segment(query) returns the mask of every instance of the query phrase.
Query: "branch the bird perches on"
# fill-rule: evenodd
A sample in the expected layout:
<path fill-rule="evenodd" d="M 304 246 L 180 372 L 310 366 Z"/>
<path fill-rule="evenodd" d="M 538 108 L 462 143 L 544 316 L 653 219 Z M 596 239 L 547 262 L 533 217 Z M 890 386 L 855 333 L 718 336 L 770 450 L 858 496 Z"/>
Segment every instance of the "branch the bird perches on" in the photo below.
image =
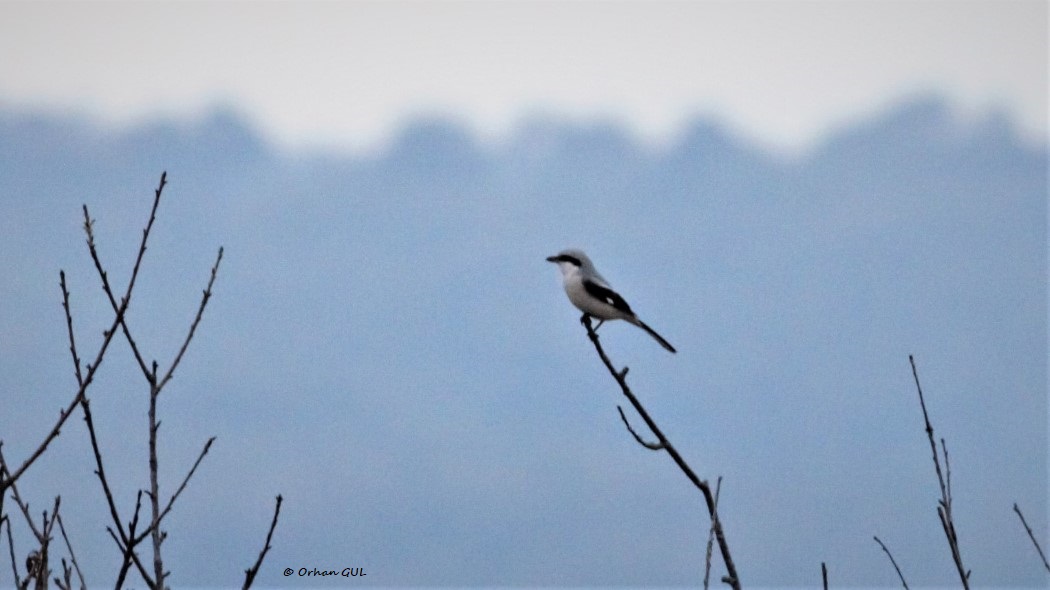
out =
<path fill-rule="evenodd" d="M 616 380 L 625 396 L 658 440 L 654 442 L 647 442 L 631 427 L 621 407 L 618 406 L 621 418 L 636 441 L 645 448 L 655 451 L 665 450 L 685 475 L 703 494 L 712 523 L 712 528 L 726 567 L 727 575 L 721 579 L 735 590 L 740 590 L 741 586 L 717 510 L 716 500 L 708 483 L 697 476 L 656 424 L 631 390 L 626 381 L 628 367 L 617 370 L 601 346 L 598 335 L 593 326 L 589 315 L 585 314 L 580 318 L 599 356 L 612 376 Z"/>

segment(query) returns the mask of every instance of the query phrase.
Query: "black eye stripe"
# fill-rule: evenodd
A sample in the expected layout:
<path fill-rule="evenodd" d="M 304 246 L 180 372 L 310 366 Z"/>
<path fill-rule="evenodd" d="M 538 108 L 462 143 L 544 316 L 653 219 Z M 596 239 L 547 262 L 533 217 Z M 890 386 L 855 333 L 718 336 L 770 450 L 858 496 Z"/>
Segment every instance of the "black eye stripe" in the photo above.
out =
<path fill-rule="evenodd" d="M 563 254 L 558 257 L 559 260 L 569 262 L 576 266 L 583 266 L 580 260 L 574 256 Z"/>

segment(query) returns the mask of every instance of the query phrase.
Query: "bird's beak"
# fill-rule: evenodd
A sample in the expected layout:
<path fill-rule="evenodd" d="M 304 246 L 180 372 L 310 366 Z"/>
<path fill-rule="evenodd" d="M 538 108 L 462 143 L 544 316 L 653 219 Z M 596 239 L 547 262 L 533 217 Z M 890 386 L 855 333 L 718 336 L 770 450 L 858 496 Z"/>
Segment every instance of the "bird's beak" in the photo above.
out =
<path fill-rule="evenodd" d="M 554 263 L 557 263 L 558 261 L 557 257 L 555 256 L 550 256 L 546 258 L 546 261 Z"/>

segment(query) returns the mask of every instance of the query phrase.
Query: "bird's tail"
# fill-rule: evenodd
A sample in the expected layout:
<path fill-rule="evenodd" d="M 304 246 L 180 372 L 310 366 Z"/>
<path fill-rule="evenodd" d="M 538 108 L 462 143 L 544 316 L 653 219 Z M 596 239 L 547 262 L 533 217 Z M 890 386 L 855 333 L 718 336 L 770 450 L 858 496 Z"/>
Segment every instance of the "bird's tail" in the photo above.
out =
<path fill-rule="evenodd" d="M 664 348 L 672 353 L 676 353 L 676 349 L 653 329 L 636 317 L 629 319 L 629 321 L 644 330 L 664 347 Z"/>

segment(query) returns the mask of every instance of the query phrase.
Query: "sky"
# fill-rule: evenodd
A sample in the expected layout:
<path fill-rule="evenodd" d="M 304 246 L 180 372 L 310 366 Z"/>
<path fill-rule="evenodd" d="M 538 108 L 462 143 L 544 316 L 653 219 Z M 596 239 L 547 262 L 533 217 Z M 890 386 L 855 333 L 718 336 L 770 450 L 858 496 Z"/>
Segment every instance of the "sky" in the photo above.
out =
<path fill-rule="evenodd" d="M 9 104 L 61 107 L 127 124 L 160 113 L 189 116 L 220 103 L 235 105 L 277 140 L 295 145 L 378 146 L 410 116 L 439 112 L 461 118 L 483 136 L 498 139 L 536 110 L 584 120 L 615 118 L 629 122 L 643 137 L 666 141 L 686 118 L 714 112 L 750 137 L 775 147 L 805 147 L 839 125 L 910 94 L 933 90 L 946 92 L 964 112 L 996 107 L 1008 110 L 1030 136 L 1047 136 L 1047 8 L 1045 2 L 832 1 L 785 1 L 725 2 L 106 2 L 0 2 L 0 101 Z"/>
<path fill-rule="evenodd" d="M 55 285 L 57 268 L 67 269 L 86 350 L 109 317 L 79 235 L 81 203 L 88 202 L 116 278 L 141 234 L 145 203 L 162 168 L 170 179 L 133 318 L 143 345 L 164 361 L 175 351 L 218 244 L 227 247 L 214 300 L 164 403 L 164 486 L 179 479 L 207 436 L 220 437 L 172 517 L 169 561 L 181 584 L 234 586 L 261 542 L 277 492 L 287 499 L 264 581 L 272 586 L 306 584 L 279 574 L 285 566 L 368 566 L 370 585 L 536 585 L 694 584 L 705 518 L 694 492 L 665 457 L 656 459 L 626 435 L 613 406 L 621 400 L 591 350 L 546 258 L 565 246 L 584 246 L 650 324 L 680 349 L 673 356 L 623 322 L 602 327 L 602 336 L 661 425 L 704 478 L 725 475 L 724 512 L 734 553 L 752 581 L 811 584 L 827 558 L 835 579 L 873 585 L 897 583 L 870 535 L 882 534 L 918 585 L 953 582 L 935 512 L 935 486 L 906 358 L 916 352 L 937 426 L 951 446 L 959 515 L 978 580 L 1042 580 L 1008 505 L 1045 515 L 1046 401 L 1045 247 L 1045 175 L 1032 171 L 1047 142 L 1047 2 L 633 2 L 0 2 L 0 123 L 20 139 L 0 138 L 0 407 L 30 408 L 21 415 L 0 411 L 4 452 L 18 456 L 48 425 L 71 380 Z M 126 350 L 117 349 L 92 395 L 124 511 L 142 479 L 139 384 Z M 80 425 L 67 429 L 23 483 L 27 491 L 62 493 L 81 543 L 105 527 Z M 511 136 L 511 149 L 484 152 L 447 124 L 413 120 L 435 114 L 458 120 L 488 142 Z M 96 572 L 110 573 L 113 548 L 91 546 Z M 667 151 L 637 150 L 620 123 Z M 528 127 L 549 114 L 581 126 Z M 755 145 L 811 156 L 779 160 Z M 352 151 L 389 147 L 370 158 Z"/>

